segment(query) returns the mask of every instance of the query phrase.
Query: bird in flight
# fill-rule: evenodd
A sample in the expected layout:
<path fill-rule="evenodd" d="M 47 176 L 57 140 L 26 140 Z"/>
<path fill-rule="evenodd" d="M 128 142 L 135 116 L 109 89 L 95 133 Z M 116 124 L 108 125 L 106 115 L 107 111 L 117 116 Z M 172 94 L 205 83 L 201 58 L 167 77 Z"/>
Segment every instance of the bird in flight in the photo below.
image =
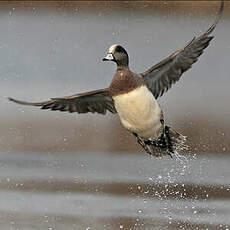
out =
<path fill-rule="evenodd" d="M 138 74 L 131 71 L 129 67 L 129 57 L 127 51 L 120 45 L 115 44 L 110 47 L 107 55 L 102 61 L 111 61 L 116 63 L 117 69 L 114 75 L 111 83 L 108 88 L 72 95 L 67 97 L 53 98 L 47 101 L 35 103 L 22 101 L 11 98 L 8 100 L 24 105 L 28 105 L 41 107 L 41 109 L 45 109 L 82 113 L 95 113 L 104 114 L 108 111 L 114 114 L 117 113 L 123 126 L 136 137 L 138 143 L 142 146 L 145 151 L 151 155 L 160 156 L 166 154 L 172 156 L 178 149 L 182 149 L 185 145 L 185 137 L 170 127 L 165 125 L 163 113 L 156 99 L 163 95 L 173 84 L 179 80 L 184 72 L 191 68 L 192 64 L 195 63 L 213 38 L 214 37 L 210 35 L 219 21 L 222 15 L 224 6 L 224 1 L 222 0 L 218 15 L 215 21 L 205 33 L 192 39 L 188 44 L 157 64 L 153 66 L 146 71 Z"/>

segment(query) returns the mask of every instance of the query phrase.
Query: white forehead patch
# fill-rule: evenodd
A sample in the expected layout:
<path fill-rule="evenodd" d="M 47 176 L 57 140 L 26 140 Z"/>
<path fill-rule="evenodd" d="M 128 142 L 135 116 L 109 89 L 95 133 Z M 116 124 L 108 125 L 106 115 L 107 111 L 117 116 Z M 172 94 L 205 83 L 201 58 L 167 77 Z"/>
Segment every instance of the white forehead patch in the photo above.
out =
<path fill-rule="evenodd" d="M 109 53 L 114 53 L 115 49 L 117 46 L 117 44 L 112 45 L 109 49 Z"/>
<path fill-rule="evenodd" d="M 105 59 L 110 60 L 114 60 L 113 54 L 109 53 L 108 53 L 106 57 L 105 58 Z"/>

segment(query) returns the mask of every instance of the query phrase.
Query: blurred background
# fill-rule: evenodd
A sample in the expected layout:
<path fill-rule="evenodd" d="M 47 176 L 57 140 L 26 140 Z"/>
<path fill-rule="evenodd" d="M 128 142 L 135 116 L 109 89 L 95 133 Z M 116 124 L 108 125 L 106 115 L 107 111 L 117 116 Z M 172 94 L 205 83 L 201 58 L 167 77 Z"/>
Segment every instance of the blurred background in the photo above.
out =
<path fill-rule="evenodd" d="M 228 229 L 230 216 L 229 205 L 229 177 L 230 108 L 229 104 L 230 92 L 229 88 L 230 80 L 228 68 L 230 53 L 230 4 L 226 0 L 223 17 L 213 33 L 215 37 L 197 63 L 159 100 L 165 115 L 166 123 L 189 138 L 190 151 L 184 155 L 197 155 L 199 159 L 189 158 L 187 163 L 166 158 L 160 159 L 151 158 L 140 148 L 135 139 L 121 125 L 117 115 L 75 114 L 39 110 L 38 108 L 20 106 L 7 101 L 8 96 L 27 101 L 42 101 L 52 97 L 61 97 L 109 86 L 116 67 L 113 63 L 103 63 L 102 59 L 112 44 L 119 43 L 127 49 L 130 57 L 130 69 L 135 72 L 142 72 L 183 46 L 194 37 L 204 32 L 214 22 L 220 3 L 219 1 L 90 1 L 70 2 L 60 1 L 0 1 L 0 26 L 1 30 L 0 43 L 0 109 L 1 113 L 0 126 L 0 172 L 1 176 L 0 195 L 2 202 L 0 206 L 0 215 L 3 229 L 159 229 L 193 229 L 197 228 L 218 229 Z M 177 200 L 179 194 L 183 200 L 176 204 Z M 204 204 L 202 198 L 212 203 Z"/>
<path fill-rule="evenodd" d="M 117 43 L 121 44 L 127 49 L 130 56 L 130 67 L 135 72 L 142 72 L 183 46 L 195 36 L 203 32 L 214 22 L 220 2 L 147 2 L 84 2 L 48 2 L 1 3 L 1 17 L 0 24 L 2 31 L 0 40 L 1 98 L 1 142 L 0 149 L 6 151 L 20 150 L 25 151 L 63 151 L 93 150 L 114 152 L 123 151 L 133 153 L 141 150 L 133 136 L 121 127 L 118 117 L 110 114 L 107 116 L 88 114 L 81 115 L 46 111 L 41 111 L 37 108 L 22 107 L 6 101 L 7 96 L 34 101 L 46 100 L 51 97 L 59 97 L 110 86 L 109 85 L 116 68 L 113 63 L 103 63 L 102 59 L 112 44 Z M 230 93 L 229 88 L 230 80 L 227 68 L 229 61 L 230 46 L 229 41 L 229 5 L 226 1 L 223 19 L 214 32 L 215 38 L 196 64 L 183 77 L 172 89 L 159 100 L 166 118 L 166 122 L 188 137 L 192 149 L 201 153 L 228 153 L 228 145 L 230 138 L 227 134 L 229 130 L 230 112 L 229 101 Z"/>

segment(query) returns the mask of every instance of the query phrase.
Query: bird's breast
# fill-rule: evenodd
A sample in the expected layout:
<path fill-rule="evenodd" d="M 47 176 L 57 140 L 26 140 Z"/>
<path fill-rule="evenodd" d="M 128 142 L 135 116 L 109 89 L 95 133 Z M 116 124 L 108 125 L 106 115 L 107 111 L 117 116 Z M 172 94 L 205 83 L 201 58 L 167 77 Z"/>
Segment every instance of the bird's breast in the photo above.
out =
<path fill-rule="evenodd" d="M 143 138 L 149 139 L 150 138 L 159 138 L 162 133 L 162 129 L 163 129 L 162 125 L 160 121 L 161 115 L 161 110 L 156 100 L 152 94 L 145 85 L 143 85 L 129 92 L 114 96 L 113 98 L 116 109 L 119 115 L 121 121 L 125 128 L 132 132 L 136 133 Z"/>

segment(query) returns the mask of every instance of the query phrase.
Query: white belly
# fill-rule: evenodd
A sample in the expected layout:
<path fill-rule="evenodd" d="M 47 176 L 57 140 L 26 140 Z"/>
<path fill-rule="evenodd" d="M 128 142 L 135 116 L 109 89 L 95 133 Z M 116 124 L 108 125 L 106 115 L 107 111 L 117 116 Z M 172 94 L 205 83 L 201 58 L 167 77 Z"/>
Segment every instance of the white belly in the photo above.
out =
<path fill-rule="evenodd" d="M 142 86 L 125 94 L 118 95 L 113 97 L 116 109 L 119 115 L 121 121 L 125 128 L 131 132 L 135 132 L 141 137 L 147 139 L 151 138 L 156 139 L 160 137 L 162 133 L 163 127 L 160 121 L 161 115 L 161 110 L 156 100 L 152 94 L 147 88 L 146 86 Z"/>

